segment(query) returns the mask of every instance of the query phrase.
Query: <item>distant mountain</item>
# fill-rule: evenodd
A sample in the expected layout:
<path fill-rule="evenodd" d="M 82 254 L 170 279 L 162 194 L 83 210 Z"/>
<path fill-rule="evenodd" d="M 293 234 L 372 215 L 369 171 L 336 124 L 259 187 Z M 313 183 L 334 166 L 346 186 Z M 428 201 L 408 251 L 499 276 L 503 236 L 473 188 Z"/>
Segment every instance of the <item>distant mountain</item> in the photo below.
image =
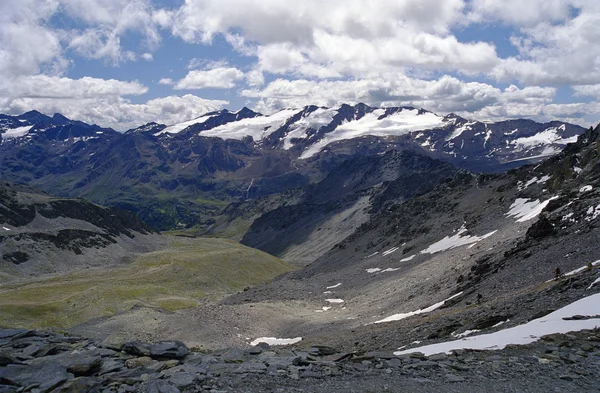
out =
<path fill-rule="evenodd" d="M 104 267 L 117 265 L 130 258 L 136 253 L 156 250 L 163 242 L 161 236 L 130 212 L 118 209 L 99 206 L 82 199 L 55 198 L 28 187 L 0 182 L 0 281 L 10 281 L 43 274 L 63 273 L 91 267 Z"/>
<path fill-rule="evenodd" d="M 266 116 L 245 108 L 236 112 L 225 110 L 208 113 L 196 119 L 170 126 L 150 123 L 123 133 L 71 120 L 59 114 L 50 117 L 34 111 L 18 116 L 0 115 L 0 178 L 37 187 L 52 194 L 69 197 L 84 197 L 94 202 L 131 210 L 160 230 L 197 225 L 205 229 L 215 223 L 215 218 L 229 202 L 277 194 L 319 182 L 342 163 L 355 157 L 381 155 L 393 150 L 409 150 L 476 172 L 496 172 L 534 162 L 557 153 L 586 130 L 581 127 L 560 122 L 542 124 L 527 120 L 516 120 L 493 123 L 471 121 L 455 115 L 440 116 L 426 110 L 409 107 L 373 108 L 363 104 L 330 108 L 311 106 L 299 109 L 288 109 Z"/>

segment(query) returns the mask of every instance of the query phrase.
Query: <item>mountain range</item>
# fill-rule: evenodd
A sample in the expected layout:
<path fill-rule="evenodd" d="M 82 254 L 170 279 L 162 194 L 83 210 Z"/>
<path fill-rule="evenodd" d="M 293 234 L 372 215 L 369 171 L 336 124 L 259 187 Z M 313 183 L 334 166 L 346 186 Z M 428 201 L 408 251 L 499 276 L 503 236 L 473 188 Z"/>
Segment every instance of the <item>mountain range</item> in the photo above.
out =
<path fill-rule="evenodd" d="M 288 109 L 266 116 L 245 108 L 236 112 L 225 110 L 209 113 L 196 119 L 170 126 L 150 123 L 123 133 L 69 119 L 59 114 L 50 117 L 34 111 L 18 116 L 0 115 L 0 178 L 17 183 L 25 183 L 55 195 L 67 197 L 84 197 L 94 202 L 131 210 L 146 222 L 161 230 L 196 226 L 205 230 L 215 225 L 215 219 L 228 203 L 278 194 L 317 183 L 349 158 L 382 154 L 394 150 L 410 150 L 470 171 L 493 173 L 539 161 L 555 154 L 585 131 L 582 127 L 561 122 L 539 123 L 528 120 L 513 120 L 491 123 L 468 120 L 453 114 L 441 116 L 425 110 L 408 107 L 373 108 L 363 104 L 330 108 L 311 106 L 299 109 Z"/>

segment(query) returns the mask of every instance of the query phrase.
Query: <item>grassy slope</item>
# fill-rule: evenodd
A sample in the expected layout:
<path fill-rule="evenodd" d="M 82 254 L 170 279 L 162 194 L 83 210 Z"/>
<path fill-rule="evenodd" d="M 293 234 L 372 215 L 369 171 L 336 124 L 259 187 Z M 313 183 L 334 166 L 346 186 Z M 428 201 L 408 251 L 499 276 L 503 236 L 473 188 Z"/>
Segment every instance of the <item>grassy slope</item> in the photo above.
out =
<path fill-rule="evenodd" d="M 34 328 L 51 327 L 66 328 L 93 318 L 111 315 L 128 309 L 135 305 L 155 306 L 171 310 L 194 307 L 202 297 L 217 296 L 238 291 L 249 285 L 261 284 L 281 274 L 295 269 L 293 266 L 270 255 L 228 240 L 201 238 L 193 239 L 173 238 L 169 248 L 139 256 L 132 264 L 121 267 L 100 270 L 92 269 L 63 276 L 30 280 L 25 282 L 0 285 L 0 326 Z"/>

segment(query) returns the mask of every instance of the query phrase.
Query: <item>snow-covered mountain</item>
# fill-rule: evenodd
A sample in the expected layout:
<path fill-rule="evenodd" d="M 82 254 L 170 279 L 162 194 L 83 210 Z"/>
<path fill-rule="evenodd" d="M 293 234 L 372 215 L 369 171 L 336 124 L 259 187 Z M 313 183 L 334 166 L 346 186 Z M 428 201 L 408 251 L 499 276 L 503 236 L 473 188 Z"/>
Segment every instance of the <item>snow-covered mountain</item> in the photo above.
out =
<path fill-rule="evenodd" d="M 542 124 L 527 120 L 512 120 L 493 123 L 468 120 L 453 114 L 443 116 L 421 109 L 410 107 L 373 108 L 363 104 L 353 106 L 343 105 L 337 108 L 310 106 L 300 109 L 285 109 L 268 116 L 262 115 L 245 108 L 238 112 L 221 111 L 210 113 L 196 119 L 166 127 L 156 125 L 154 136 L 169 137 L 180 134 L 240 140 L 251 137 L 256 145 L 292 151 L 300 159 L 309 159 L 322 152 L 348 144 L 376 144 L 380 143 L 397 145 L 425 151 L 437 158 L 449 160 L 480 161 L 485 168 L 485 161 L 509 165 L 514 162 L 538 160 L 558 153 L 566 144 L 574 142 L 584 129 L 578 126 L 560 122 L 553 122 Z M 476 164 L 469 169 L 478 169 Z"/>
<path fill-rule="evenodd" d="M 171 125 L 149 123 L 123 133 L 69 119 L 59 114 L 48 116 L 34 111 L 18 116 L 0 115 L 0 179 L 29 184 L 56 195 L 87 198 L 97 203 L 117 206 L 136 211 L 145 220 L 161 230 L 181 225 L 190 226 L 203 219 L 208 226 L 219 206 L 210 200 L 228 201 L 272 195 L 320 181 L 344 161 L 408 150 L 472 171 L 493 173 L 539 161 L 560 151 L 586 129 L 562 122 L 539 123 L 529 120 L 514 120 L 492 123 L 468 120 L 453 114 L 443 116 L 421 109 L 409 107 L 374 108 L 363 104 L 330 108 L 313 106 L 297 109 L 286 109 L 270 115 L 264 115 L 245 108 L 239 111 L 220 110 L 183 123 Z"/>

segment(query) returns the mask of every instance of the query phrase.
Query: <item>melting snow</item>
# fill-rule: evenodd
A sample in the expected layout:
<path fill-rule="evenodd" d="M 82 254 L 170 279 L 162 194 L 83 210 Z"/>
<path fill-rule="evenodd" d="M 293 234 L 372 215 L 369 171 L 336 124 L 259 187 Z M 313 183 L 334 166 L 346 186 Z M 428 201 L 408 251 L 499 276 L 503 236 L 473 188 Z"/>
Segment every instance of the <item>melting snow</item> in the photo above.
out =
<path fill-rule="evenodd" d="M 326 302 L 333 304 L 337 304 L 344 303 L 344 300 L 340 299 L 325 299 Z"/>
<path fill-rule="evenodd" d="M 366 272 L 369 273 L 374 273 L 379 272 L 382 270 L 379 268 L 370 268 L 366 269 Z"/>
<path fill-rule="evenodd" d="M 511 206 L 509 212 L 505 215 L 510 216 L 518 217 L 517 222 L 524 222 L 532 219 L 538 216 L 542 211 L 546 207 L 550 201 L 558 198 L 558 195 L 543 202 L 538 201 L 540 200 L 529 201 L 528 199 L 520 198 L 516 199 Z"/>
<path fill-rule="evenodd" d="M 587 216 L 585 219 L 587 221 L 591 221 L 597 218 L 600 214 L 600 205 L 599 205 L 594 208 L 592 205 L 586 212 Z"/>
<path fill-rule="evenodd" d="M 493 350 L 503 349 L 510 344 L 522 345 L 532 343 L 545 335 L 557 333 L 565 333 L 600 327 L 600 317 L 582 320 L 564 320 L 563 318 L 578 315 L 600 315 L 600 293 L 579 300 L 548 315 L 525 324 L 492 333 L 475 336 L 452 341 L 435 344 L 394 352 L 397 356 L 415 352 L 420 352 L 428 356 L 434 354 L 443 352 L 448 353 L 453 350 L 460 349 Z"/>
<path fill-rule="evenodd" d="M 33 127 L 34 126 L 25 126 L 23 127 L 18 127 L 10 129 L 7 129 L 4 133 L 0 134 L 1 135 L 3 139 L 7 139 L 21 137 L 27 134 Z"/>
<path fill-rule="evenodd" d="M 513 142 L 518 146 L 527 147 L 531 147 L 539 145 L 559 144 L 564 145 L 569 143 L 573 143 L 577 141 L 577 135 L 569 138 L 564 138 L 558 133 L 559 127 L 552 127 L 543 131 L 531 136 L 527 137 L 518 138 Z"/>
<path fill-rule="evenodd" d="M 154 134 L 155 135 L 159 135 L 167 133 L 171 134 L 175 134 L 180 132 L 187 128 L 187 127 L 191 126 L 195 124 L 201 124 L 205 122 L 213 116 L 202 116 L 195 119 L 180 123 L 172 125 L 166 128 L 161 131 Z"/>
<path fill-rule="evenodd" d="M 378 254 L 380 252 L 374 252 L 374 253 L 369 255 L 365 257 L 365 259 L 368 258 L 372 257 Z"/>
<path fill-rule="evenodd" d="M 463 292 L 462 291 L 440 302 L 426 308 L 406 313 L 402 313 L 396 314 L 381 320 L 374 322 L 375 324 L 402 320 L 403 319 L 416 315 L 433 311 L 443 306 L 445 302 L 460 296 Z"/>
<path fill-rule="evenodd" d="M 291 345 L 302 341 L 302 337 L 290 338 L 284 338 L 266 337 L 262 337 L 254 340 L 249 344 L 254 346 L 260 343 L 266 343 L 272 346 Z"/>
<path fill-rule="evenodd" d="M 600 277 L 598 278 L 591 284 L 590 285 L 587 289 L 589 290 L 590 289 L 597 284 L 600 283 Z"/>
<path fill-rule="evenodd" d="M 415 254 L 413 255 L 412 255 L 408 257 L 401 259 L 400 262 L 405 262 L 410 261 L 416 257 L 416 254 Z"/>
<path fill-rule="evenodd" d="M 536 183 L 540 184 L 541 183 L 545 183 L 549 180 L 551 176 L 547 175 L 539 179 L 535 177 L 528 181 L 529 182 L 523 183 L 522 181 L 518 181 L 517 184 L 518 191 L 521 191 Z"/>
<path fill-rule="evenodd" d="M 451 336 L 456 338 L 460 338 L 465 337 L 470 335 L 482 331 L 478 329 L 474 329 L 472 330 L 467 330 L 459 334 L 452 333 Z"/>
<path fill-rule="evenodd" d="M 593 187 L 592 185 L 587 185 L 585 186 L 581 188 L 580 188 L 579 192 L 581 193 L 585 193 L 591 191 L 592 191 Z"/>
<path fill-rule="evenodd" d="M 330 286 L 326 287 L 326 289 L 333 289 L 338 287 L 342 285 L 342 283 L 340 283 Z"/>
<path fill-rule="evenodd" d="M 476 122 L 468 122 L 463 125 L 463 126 L 455 128 L 453 132 L 450 136 L 446 138 L 446 142 L 454 139 L 458 137 L 465 131 L 471 130 L 472 126 L 476 124 Z"/>
<path fill-rule="evenodd" d="M 565 274 L 564 276 L 571 276 L 582 272 L 588 269 L 588 266 L 586 265 L 579 268 L 573 270 Z M 591 263 L 592 266 L 596 266 L 600 265 L 600 260 L 598 260 L 596 261 Z"/>
<path fill-rule="evenodd" d="M 386 256 L 391 254 L 398 250 L 400 248 L 398 247 L 394 247 L 388 250 L 383 252 L 382 255 L 382 256 Z"/>
<path fill-rule="evenodd" d="M 10 228 L 4 227 L 1 228 L 5 229 L 3 230 L 10 231 Z"/>
<path fill-rule="evenodd" d="M 460 236 L 467 231 L 467 228 L 463 225 L 454 236 L 447 236 L 441 240 L 431 245 L 426 249 L 420 252 L 423 254 L 433 254 L 438 252 L 447 250 L 455 248 L 461 246 L 478 242 L 491 236 L 498 231 L 493 231 L 482 236 Z"/>
<path fill-rule="evenodd" d="M 406 109 L 388 116 L 382 119 L 378 119 L 385 114 L 385 109 L 377 109 L 358 120 L 347 122 L 339 126 L 333 131 L 325 135 L 322 139 L 305 150 L 299 159 L 306 159 L 311 157 L 325 148 L 329 144 L 337 141 L 351 139 L 369 135 L 374 136 L 400 136 L 415 131 L 430 129 L 440 127 L 444 125 L 443 118 L 429 111 L 419 115 L 419 110 L 416 109 L 412 110 Z"/>
<path fill-rule="evenodd" d="M 270 116 L 261 116 L 243 119 L 235 122 L 228 123 L 200 133 L 201 136 L 216 137 L 223 139 L 235 139 L 240 140 L 248 136 L 252 137 L 254 141 L 259 141 L 274 132 L 286 123 L 288 119 L 298 112 L 298 110 L 289 109 L 285 109 Z"/>
<path fill-rule="evenodd" d="M 310 129 L 318 130 L 322 127 L 329 124 L 333 121 L 333 118 L 338 111 L 337 109 L 319 108 L 291 125 L 286 136 L 285 135 L 283 149 L 288 150 L 293 146 L 292 139 L 305 139 L 307 136 L 307 131 Z"/>
<path fill-rule="evenodd" d="M 400 268 L 388 268 L 381 271 L 383 273 L 388 272 L 392 272 L 400 270 Z"/>

